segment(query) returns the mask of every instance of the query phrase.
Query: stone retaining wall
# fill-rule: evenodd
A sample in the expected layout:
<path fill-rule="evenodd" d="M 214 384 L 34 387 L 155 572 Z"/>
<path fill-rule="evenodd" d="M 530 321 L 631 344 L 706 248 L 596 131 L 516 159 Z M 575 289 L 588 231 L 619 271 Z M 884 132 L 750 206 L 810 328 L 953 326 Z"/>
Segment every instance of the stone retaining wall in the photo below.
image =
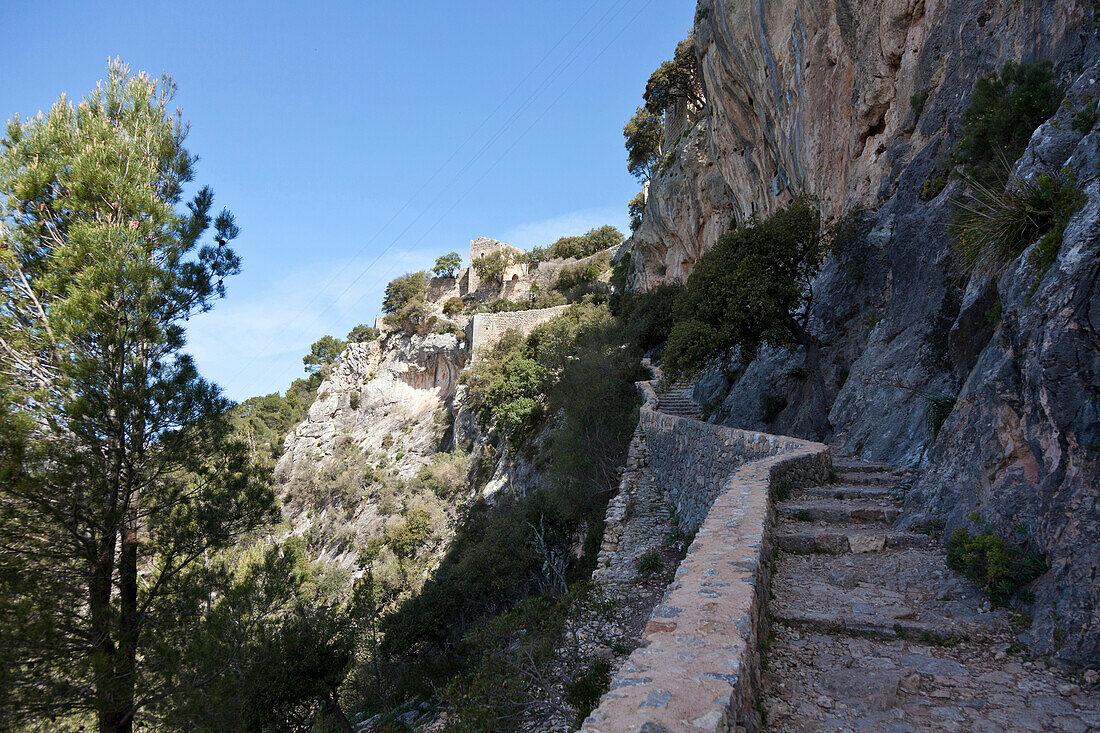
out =
<path fill-rule="evenodd" d="M 515 329 L 525 336 L 537 326 L 565 312 L 569 306 L 563 305 L 550 308 L 496 313 L 481 313 L 473 315 L 467 328 L 467 342 L 473 360 L 478 352 L 490 348 L 497 343 L 506 331 Z"/>
<path fill-rule="evenodd" d="M 759 642 L 764 632 L 766 595 L 773 540 L 775 488 L 787 481 L 794 487 L 826 482 L 832 465 L 828 447 L 818 443 L 719 426 L 658 412 L 654 382 L 639 383 L 646 400 L 639 415 L 639 434 L 645 436 L 649 466 L 676 506 L 682 525 L 699 529 L 662 602 L 654 610 L 643 634 L 642 646 L 633 652 L 612 680 L 611 689 L 581 727 L 582 733 L 758 730 L 761 724 L 755 706 L 760 687 Z"/>

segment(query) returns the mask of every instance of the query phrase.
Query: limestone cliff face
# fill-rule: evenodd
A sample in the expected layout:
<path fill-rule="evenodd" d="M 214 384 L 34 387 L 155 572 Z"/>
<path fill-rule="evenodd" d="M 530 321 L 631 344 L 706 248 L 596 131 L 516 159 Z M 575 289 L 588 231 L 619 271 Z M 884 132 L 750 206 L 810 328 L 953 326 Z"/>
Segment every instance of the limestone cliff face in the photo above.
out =
<path fill-rule="evenodd" d="M 653 179 L 647 189 L 647 203 L 641 225 L 631 239 L 635 287 L 645 290 L 665 282 L 675 282 L 684 280 L 698 258 L 715 243 L 734 217 L 733 199 L 727 184 L 714 162 L 710 148 L 709 119 L 702 117 L 692 124 L 676 145 L 672 164 Z"/>
<path fill-rule="evenodd" d="M 920 191 L 958 139 L 961 116 L 977 78 L 1010 61 L 1052 60 L 1059 80 L 1074 85 L 1075 105 L 1095 105 L 1100 81 L 1089 67 L 1100 53 L 1092 4 L 1083 0 L 908 0 L 811 2 L 807 0 L 699 0 L 694 33 L 708 102 L 702 120 L 678 141 L 674 165 L 651 182 L 642 226 L 632 239 L 635 286 L 644 289 L 665 281 L 683 279 L 731 221 L 769 213 L 800 192 L 818 197 L 826 223 L 862 208 L 858 237 L 828 260 L 815 283 L 811 327 L 822 342 L 831 432 L 817 435 L 807 419 L 808 391 L 799 351 L 774 347 L 740 369 L 731 384 L 715 374 L 702 379 L 696 395 L 716 403 L 718 419 L 734 426 L 829 440 L 838 452 L 915 467 L 920 477 L 907 509 L 913 518 L 946 514 L 951 528 L 977 508 L 997 529 L 1010 531 L 1047 556 L 1054 570 L 1038 585 L 1034 646 L 1077 660 L 1098 658 L 1100 554 L 1087 546 L 1097 535 L 1097 377 L 1095 211 L 1087 206 L 1075 218 L 1058 261 L 1033 297 L 1025 255 L 997 281 L 959 271 L 947 232 L 956 182 L 927 202 Z M 1022 164 L 1024 173 L 1060 166 L 1072 157 L 1084 182 L 1096 174 L 1095 130 L 1086 137 L 1066 120 L 1036 134 Z M 921 392 L 960 395 L 955 412 L 935 443 L 926 424 L 928 404 Z M 994 329 L 985 315 L 999 297 L 1006 316 Z"/>

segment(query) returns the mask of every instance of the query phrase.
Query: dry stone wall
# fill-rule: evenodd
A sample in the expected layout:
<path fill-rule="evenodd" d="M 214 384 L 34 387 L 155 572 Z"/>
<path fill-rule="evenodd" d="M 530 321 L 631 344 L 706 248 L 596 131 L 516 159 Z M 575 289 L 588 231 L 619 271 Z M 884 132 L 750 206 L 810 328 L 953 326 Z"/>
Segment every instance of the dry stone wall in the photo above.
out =
<path fill-rule="evenodd" d="M 474 314 L 467 328 L 467 340 L 472 358 L 476 358 L 477 353 L 493 347 L 507 331 L 514 329 L 525 335 L 537 326 L 550 320 L 565 312 L 569 306 L 564 305 L 551 308 L 509 312 Z"/>
<path fill-rule="evenodd" d="M 655 608 L 644 631 L 642 646 L 634 651 L 613 678 L 610 690 L 581 727 L 582 733 L 697 730 L 703 731 L 756 730 L 762 725 L 754 706 L 760 690 L 760 650 L 773 541 L 775 488 L 787 481 L 793 486 L 819 484 L 827 480 L 832 463 L 828 447 L 818 443 L 713 425 L 690 418 L 659 413 L 654 382 L 639 383 L 646 400 L 641 410 L 635 442 L 643 442 L 648 469 L 676 505 L 682 525 L 699 529 L 662 602 Z M 607 534 L 614 538 L 622 535 L 622 512 L 609 512 Z M 605 546 L 600 560 L 608 559 L 614 548 Z M 641 446 L 632 446 L 632 456 L 641 457 Z"/>

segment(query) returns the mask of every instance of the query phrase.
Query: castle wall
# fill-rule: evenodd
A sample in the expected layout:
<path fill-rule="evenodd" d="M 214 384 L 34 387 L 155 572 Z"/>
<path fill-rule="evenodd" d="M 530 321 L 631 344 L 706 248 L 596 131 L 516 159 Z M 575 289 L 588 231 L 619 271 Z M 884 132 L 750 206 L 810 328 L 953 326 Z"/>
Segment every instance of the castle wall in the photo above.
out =
<path fill-rule="evenodd" d="M 564 313 L 569 306 L 563 305 L 550 308 L 524 311 L 493 313 L 481 313 L 473 315 L 467 329 L 467 340 L 473 360 L 478 353 L 494 346 L 508 330 L 515 329 L 524 335 L 529 334 L 535 327 Z"/>

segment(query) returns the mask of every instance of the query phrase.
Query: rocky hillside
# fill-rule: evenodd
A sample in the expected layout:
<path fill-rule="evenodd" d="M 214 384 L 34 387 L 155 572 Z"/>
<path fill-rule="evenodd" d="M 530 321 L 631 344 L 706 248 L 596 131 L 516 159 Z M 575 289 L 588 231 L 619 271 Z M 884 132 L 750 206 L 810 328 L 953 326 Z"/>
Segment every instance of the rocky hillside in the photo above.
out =
<path fill-rule="evenodd" d="M 697 394 L 725 424 L 828 440 L 839 453 L 905 465 L 917 472 L 903 523 L 946 522 L 946 530 L 988 528 L 1042 553 L 1052 569 L 1035 584 L 1034 620 L 1029 637 L 1034 649 L 1076 662 L 1100 659 L 1100 520 L 1099 515 L 1100 345 L 1095 328 L 1100 257 L 1097 127 L 1073 123 L 1078 112 L 1097 109 L 1098 43 L 1094 4 L 1080 0 L 1021 3 L 972 0 L 814 3 L 797 0 L 746 3 L 700 0 L 693 34 L 708 104 L 681 124 L 671 161 L 650 183 L 642 223 L 632 239 L 632 283 L 640 290 L 684 278 L 731 222 L 769 213 L 802 192 L 818 197 L 825 220 L 846 232 L 815 281 L 811 326 L 822 343 L 831 429 L 825 436 L 810 428 L 808 388 L 800 352 L 768 349 L 736 372 L 732 381 L 714 374 L 700 381 Z M 978 79 L 1010 61 L 1033 62 L 1049 59 L 1066 96 L 1059 114 L 1037 130 L 1015 171 L 1025 178 L 1070 167 L 1088 200 L 1068 224 L 1058 258 L 1045 274 L 1037 272 L 1024 253 L 997 277 L 961 269 L 948 230 L 960 182 L 943 171 L 961 134 L 961 117 Z M 931 398 L 958 398 L 937 439 L 928 426 Z"/>
<path fill-rule="evenodd" d="M 318 553 L 349 567 L 369 538 L 381 535 L 388 516 L 397 514 L 396 507 L 387 508 L 401 498 L 387 493 L 387 480 L 409 480 L 429 462 L 444 440 L 460 372 L 467 362 L 467 352 L 457 337 L 449 333 L 412 336 L 397 334 L 379 340 L 349 344 L 322 384 L 305 420 L 286 437 L 285 450 L 276 467 L 276 476 L 293 530 L 304 535 Z"/>

